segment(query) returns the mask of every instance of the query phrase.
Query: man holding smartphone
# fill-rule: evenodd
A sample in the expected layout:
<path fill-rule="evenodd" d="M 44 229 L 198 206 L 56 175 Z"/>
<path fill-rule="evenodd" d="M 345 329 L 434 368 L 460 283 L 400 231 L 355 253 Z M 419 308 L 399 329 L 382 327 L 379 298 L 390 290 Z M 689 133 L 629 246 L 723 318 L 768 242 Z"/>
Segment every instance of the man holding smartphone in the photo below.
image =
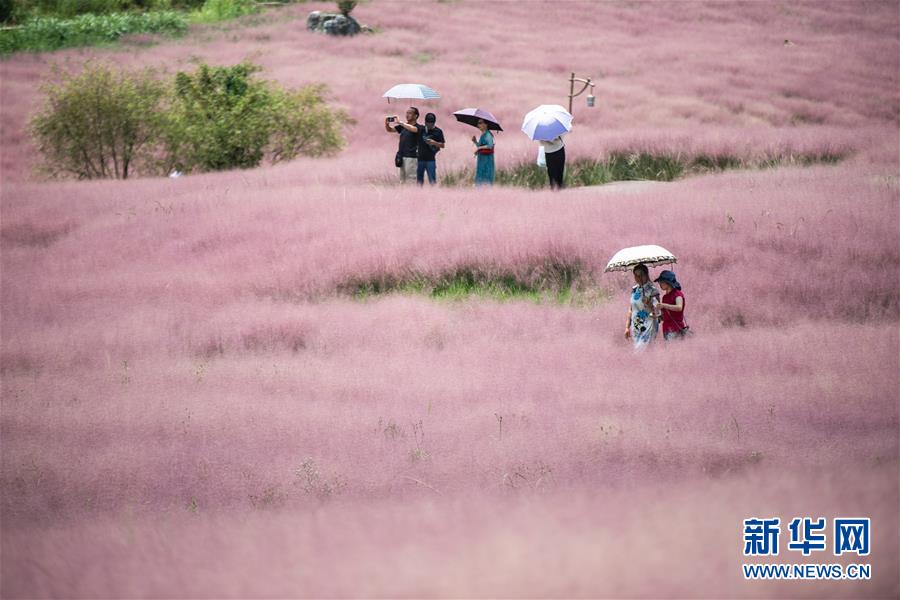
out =
<path fill-rule="evenodd" d="M 420 113 L 416 107 L 409 107 L 405 114 L 406 122 L 402 124 L 396 116 L 385 118 L 385 128 L 388 133 L 395 133 L 400 134 L 398 154 L 400 161 L 399 166 L 400 183 L 412 182 L 416 175 L 418 163 L 418 153 L 419 127 L 421 127 L 417 122 Z"/>

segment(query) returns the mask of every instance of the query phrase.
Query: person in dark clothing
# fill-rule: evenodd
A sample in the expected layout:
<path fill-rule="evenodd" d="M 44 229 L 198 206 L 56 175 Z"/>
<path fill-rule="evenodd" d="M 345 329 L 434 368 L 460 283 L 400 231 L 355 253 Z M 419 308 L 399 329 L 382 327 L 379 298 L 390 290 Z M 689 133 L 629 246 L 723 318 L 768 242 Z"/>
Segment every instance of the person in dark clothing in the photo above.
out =
<path fill-rule="evenodd" d="M 445 144 L 443 132 L 435 126 L 436 116 L 432 113 L 427 113 L 424 125 L 408 122 L 398 125 L 411 134 L 416 135 L 418 164 L 416 170 L 416 180 L 419 185 L 424 185 L 424 176 L 427 171 L 430 184 L 434 185 L 436 181 L 436 164 L 435 155 Z"/>
<path fill-rule="evenodd" d="M 418 162 L 416 178 L 418 185 L 424 185 L 424 177 L 427 172 L 430 185 L 436 184 L 436 155 L 445 145 L 445 139 L 442 130 L 435 126 L 436 120 L 434 113 L 426 113 L 424 126 L 418 126 Z"/>
<path fill-rule="evenodd" d="M 560 135 L 552 140 L 540 142 L 544 149 L 547 172 L 551 189 L 559 190 L 563 188 L 564 184 L 565 162 L 565 152 L 564 141 Z"/>
<path fill-rule="evenodd" d="M 396 133 L 400 135 L 398 152 L 401 162 L 398 166 L 401 183 L 411 182 L 416 176 L 418 157 L 418 128 L 422 126 L 417 123 L 419 112 L 416 107 L 410 107 L 405 114 L 406 122 L 402 124 L 397 116 L 385 118 L 385 128 L 388 133 Z"/>

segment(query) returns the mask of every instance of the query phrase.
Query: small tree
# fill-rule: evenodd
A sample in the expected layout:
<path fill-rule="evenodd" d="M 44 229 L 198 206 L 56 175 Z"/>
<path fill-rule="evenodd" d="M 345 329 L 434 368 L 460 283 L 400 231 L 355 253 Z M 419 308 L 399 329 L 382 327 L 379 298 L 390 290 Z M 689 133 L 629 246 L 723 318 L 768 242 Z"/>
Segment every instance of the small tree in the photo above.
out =
<path fill-rule="evenodd" d="M 80 75 L 64 77 L 61 83 L 44 85 L 47 101 L 31 122 L 31 130 L 44 161 L 44 169 L 52 175 L 72 175 L 81 179 L 110 178 L 127 178 L 134 173 L 136 165 L 143 164 L 149 172 L 153 170 L 150 164 L 162 121 L 161 108 L 166 89 L 149 69 L 136 73 L 115 72 L 106 64 L 89 62 Z"/>
<path fill-rule="evenodd" d="M 252 78 L 261 67 L 245 63 L 229 67 L 213 67 L 203 64 L 193 74 L 179 72 L 176 77 L 174 99 L 166 135 L 167 160 L 169 166 L 188 172 L 195 170 L 208 171 L 256 167 L 266 158 L 274 162 L 293 158 L 300 154 L 318 156 L 335 153 L 344 143 L 339 127 L 350 120 L 343 110 L 330 110 L 325 101 L 325 86 L 315 85 L 293 91 L 284 90 L 274 83 Z"/>
<path fill-rule="evenodd" d="M 348 17 L 357 4 L 357 0 L 338 0 L 337 5 L 339 12 L 346 17 Z"/>
<path fill-rule="evenodd" d="M 213 67 L 203 64 L 192 74 L 180 72 L 176 75 L 173 102 L 167 134 L 167 151 L 171 162 L 179 164 L 185 171 L 199 170 L 208 171 L 254 167 L 261 162 L 272 129 L 272 120 L 269 108 L 272 103 L 272 95 L 263 83 L 251 80 L 251 75 L 261 69 L 257 66 L 245 63 L 229 67 Z"/>

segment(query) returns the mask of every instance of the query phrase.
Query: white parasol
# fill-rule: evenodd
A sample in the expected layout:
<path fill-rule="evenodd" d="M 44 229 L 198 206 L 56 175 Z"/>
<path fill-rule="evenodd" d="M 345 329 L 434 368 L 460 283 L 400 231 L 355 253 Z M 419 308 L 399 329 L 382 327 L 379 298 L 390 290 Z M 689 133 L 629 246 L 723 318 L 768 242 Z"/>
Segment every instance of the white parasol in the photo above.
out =
<path fill-rule="evenodd" d="M 399 84 L 394 86 L 384 93 L 383 97 L 387 98 L 389 103 L 391 99 L 407 99 L 426 100 L 439 99 L 440 95 L 435 90 L 428 86 L 423 84 L 405 83 L 407 84 Z"/>
<path fill-rule="evenodd" d="M 611 258 L 604 272 L 617 271 L 627 271 L 639 264 L 643 264 L 649 267 L 676 263 L 677 259 L 673 254 L 661 246 L 655 245 L 643 245 L 641 246 L 631 247 L 620 250 Z"/>

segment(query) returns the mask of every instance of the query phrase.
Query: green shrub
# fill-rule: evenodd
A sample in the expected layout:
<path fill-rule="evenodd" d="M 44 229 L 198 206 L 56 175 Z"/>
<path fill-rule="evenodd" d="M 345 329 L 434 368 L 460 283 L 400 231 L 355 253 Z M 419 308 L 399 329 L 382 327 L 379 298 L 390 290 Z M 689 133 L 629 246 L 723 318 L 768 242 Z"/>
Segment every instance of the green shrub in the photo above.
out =
<path fill-rule="evenodd" d="M 273 90 L 272 124 L 273 130 L 270 142 L 270 157 L 273 162 L 292 159 L 299 154 L 310 156 L 322 156 L 334 154 L 345 145 L 341 130 L 342 125 L 352 122 L 345 111 L 329 109 L 326 100 L 327 86 L 320 84 L 312 84 L 295 91 Z"/>
<path fill-rule="evenodd" d="M 251 81 L 250 76 L 260 68 L 249 64 L 242 64 L 230 67 L 211 67 L 202 63 L 193 74 L 179 72 L 175 79 L 174 99 L 167 135 L 167 153 L 182 171 L 200 170 L 205 171 L 253 167 L 261 162 L 270 134 L 271 116 L 268 110 L 272 104 L 271 94 L 264 83 Z"/>
<path fill-rule="evenodd" d="M 108 178 L 126 178 L 133 173 L 137 165 L 152 163 L 152 154 L 161 124 L 161 107 L 165 93 L 165 86 L 148 70 L 133 74 L 114 72 L 108 65 L 88 63 L 82 73 L 59 84 L 44 85 L 47 101 L 31 122 L 31 131 L 44 158 L 44 170 L 52 175 L 68 175 L 83 179 Z"/>
<path fill-rule="evenodd" d="M 298 155 L 319 156 L 336 153 L 345 143 L 340 128 L 350 120 L 345 111 L 328 108 L 325 85 L 312 85 L 296 90 L 286 90 L 274 83 L 252 77 L 261 68 L 248 63 L 227 67 L 211 67 L 202 63 L 193 73 L 178 72 L 171 85 L 161 81 L 150 70 L 135 74 L 114 73 L 109 66 L 90 63 L 81 74 L 44 87 L 48 101 L 32 122 L 32 133 L 45 162 L 45 171 L 52 175 L 66 175 L 82 178 L 125 178 L 135 173 L 158 174 L 177 169 L 183 172 L 252 168 L 265 160 L 275 162 L 292 159 Z"/>
<path fill-rule="evenodd" d="M 192 74 L 181 72 L 176 75 L 174 99 L 166 135 L 166 153 L 171 166 L 184 172 L 256 167 L 266 158 L 273 162 L 295 158 L 299 153 L 315 157 L 339 151 L 344 142 L 339 128 L 350 120 L 344 111 L 330 109 L 325 100 L 325 85 L 311 86 L 295 91 L 287 91 L 270 82 L 254 79 L 252 75 L 261 69 L 257 66 L 246 63 L 230 67 L 213 67 L 203 64 Z"/>

